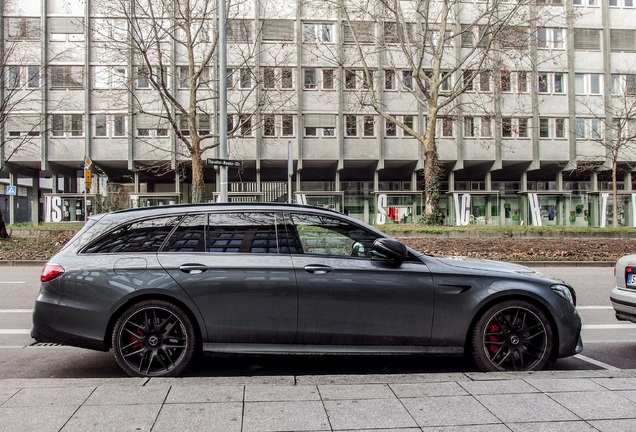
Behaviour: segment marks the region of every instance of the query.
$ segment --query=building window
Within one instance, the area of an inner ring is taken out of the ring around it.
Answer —
[[[51,76],[51,88],[59,88],[80,89],[84,88],[83,80],[84,74],[84,66],[50,66]]]
[[[527,72],[523,71],[519,71],[518,73],[517,71],[517,92],[520,93],[527,93],[528,91],[528,76]]]
[[[333,127],[323,127],[322,130],[323,137],[334,137],[335,135],[335,128]]]
[[[474,137],[475,135],[475,118],[473,117],[464,117],[464,137]]]
[[[544,93],[565,94],[565,78],[563,73],[543,72],[538,72],[538,89],[539,93]]]
[[[51,41],[71,42],[76,41],[84,41],[84,17],[48,17],[48,25]]]
[[[52,136],[59,137],[83,137],[84,131],[83,114],[54,114],[51,116],[52,120]]]
[[[334,36],[334,25],[329,23],[303,23],[302,28],[303,42],[315,42],[332,43],[335,41]]]
[[[281,88],[286,90],[288,89],[292,89],[294,88],[293,83],[293,70],[290,68],[282,68],[281,71]]]
[[[334,81],[334,70],[332,69],[323,69],[322,72],[322,88],[325,90],[332,90],[335,88]]]
[[[268,137],[275,137],[276,135],[276,128],[275,115],[271,114],[265,114],[263,117],[263,136]]]
[[[488,92],[491,90],[490,85],[490,81],[491,73],[487,71],[483,71],[479,73],[479,87],[480,85],[479,91],[484,92]]]
[[[40,22],[40,18],[24,17],[7,17],[8,25],[8,39],[14,41],[38,41],[41,39]]]
[[[453,121],[451,118],[445,117],[441,119],[441,136],[444,137],[453,137]]]
[[[252,116],[250,115],[244,114],[239,116],[239,118],[240,132],[242,136],[251,136],[252,134]]]
[[[388,137],[396,137],[397,135],[397,128],[395,123],[387,119],[385,121],[385,136]]]
[[[594,140],[598,140],[602,138],[602,123],[600,119],[596,118],[592,118],[591,120],[590,118],[590,138]]]
[[[491,118],[489,117],[481,117],[480,120],[480,136],[483,137],[492,137]]]
[[[246,68],[241,68],[240,71],[240,88],[243,89],[251,89],[252,87],[252,75],[250,69]]]
[[[403,123],[408,129],[414,130],[414,116],[412,115],[406,115],[402,117]],[[407,135],[405,132],[405,136],[409,136],[410,137],[412,135]]]
[[[554,134],[555,138],[565,138],[565,119],[563,118],[556,118],[555,120],[554,118],[555,125],[554,129],[555,133]]]
[[[357,135],[357,119],[356,115],[353,115],[349,114],[345,116],[345,132],[347,137],[356,137]]]
[[[539,137],[542,138],[549,138],[550,136],[549,119],[547,118],[541,117],[543,118],[539,118]]]
[[[636,95],[636,75],[631,74],[627,75],[615,74],[611,74],[612,92],[613,95]]]
[[[316,81],[316,70],[312,68],[306,68],[308,69],[304,69],[304,89],[315,89],[317,88]]]
[[[317,127],[305,127],[305,132],[304,136],[309,137],[313,137],[317,136]]]
[[[512,133],[512,118],[507,117],[503,117],[501,121],[501,136],[505,138],[509,138],[513,136]]]
[[[367,137],[371,137],[375,136],[375,116],[366,115],[364,116],[363,117],[363,136]]]
[[[511,92],[512,90],[511,77],[511,72],[508,70],[501,70],[500,73],[500,87],[502,92]]]
[[[7,67],[7,88],[11,88],[15,89],[21,87],[21,67],[16,65],[11,65]]]
[[[93,116],[93,135],[96,137],[124,137],[126,134],[126,114],[120,114],[111,115],[101,114],[97,114]]]
[[[549,49],[563,49],[565,45],[564,42],[564,37],[565,29],[559,28],[538,28],[537,31],[537,44],[538,48]]]
[[[596,29],[574,28],[574,49],[578,50],[601,51],[601,29]]]
[[[157,66],[152,68],[152,70],[145,66],[137,66],[136,89],[149,89],[151,86],[151,77],[158,86],[164,85],[168,87],[168,74],[166,68],[161,69]]]
[[[519,118],[518,120],[517,118],[518,128],[518,137],[523,138],[528,138],[528,119],[526,118]]]
[[[263,71],[263,87],[266,89],[274,89],[276,86],[275,69],[271,67],[265,67]]]
[[[385,70],[384,73],[384,89],[387,90],[394,90],[396,89],[395,82],[395,71],[391,70]]]
[[[252,20],[247,20],[238,19],[234,20],[227,20],[227,42],[244,43],[252,43]]]
[[[582,118],[576,118],[575,122],[576,128],[576,137],[579,138],[584,139],[587,137],[586,130],[586,119]]]
[[[367,70],[363,71],[363,80],[362,85],[363,89],[370,89],[373,87],[374,79],[374,71],[370,70]]]
[[[581,74],[577,73],[575,76],[575,91],[577,95],[600,95],[602,92],[602,74]]]
[[[475,74],[474,71],[470,70],[465,70],[462,75],[464,88],[465,88],[465,91],[474,91],[474,78]]]
[[[403,70],[402,73],[402,83],[405,89],[413,90],[413,75],[412,71],[408,70]]]
[[[296,23],[292,20],[282,20],[264,19],[262,26],[262,40],[267,41],[294,41],[294,25]]]
[[[357,87],[357,76],[355,72],[350,70],[346,70],[345,73],[345,89],[350,90],[355,90]]]
[[[289,114],[284,114],[281,116],[282,130],[282,136],[294,136],[294,126],[293,115]]]
[[[120,66],[93,66],[93,89],[117,89],[124,88],[126,84],[126,67]]]

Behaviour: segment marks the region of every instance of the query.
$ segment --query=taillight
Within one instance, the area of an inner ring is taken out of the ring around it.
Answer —
[[[61,265],[55,264],[47,263],[44,267],[41,274],[41,282],[47,282],[54,279],[63,274],[65,270]]]

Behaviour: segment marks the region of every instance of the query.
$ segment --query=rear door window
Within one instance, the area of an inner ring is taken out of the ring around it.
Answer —
[[[83,253],[130,253],[157,252],[160,248],[165,240],[180,220],[180,216],[169,216],[157,218],[148,219],[126,223],[102,236],[85,248]]]
[[[181,222],[164,245],[162,252],[205,252],[205,231],[207,218],[207,214],[186,215]]]
[[[209,215],[206,246],[208,252],[222,253],[226,252],[233,253],[274,254],[279,253],[278,240],[278,232],[285,233],[281,215],[276,213],[246,212],[233,212],[229,213],[213,213]]]

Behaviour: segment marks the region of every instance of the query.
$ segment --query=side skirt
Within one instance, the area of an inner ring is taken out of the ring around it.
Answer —
[[[425,355],[454,355],[461,356],[464,352],[464,347],[416,346],[361,346],[339,345],[306,345],[284,344],[258,344],[204,343],[202,347],[203,351],[214,353],[255,354],[280,354],[303,355],[412,355],[416,354]]]

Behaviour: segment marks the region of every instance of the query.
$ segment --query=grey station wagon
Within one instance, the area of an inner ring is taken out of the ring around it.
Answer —
[[[117,363],[131,376],[175,376],[183,373],[201,351],[220,353],[271,354],[415,354],[470,355],[483,371],[542,369],[548,360],[573,355],[582,350],[580,317],[575,309],[575,291],[565,283],[524,266],[494,261],[423,255],[371,227],[342,214],[325,209],[291,204],[233,204],[180,205],[120,211],[92,217],[83,229],[43,268],[41,289],[34,308],[32,337],[39,341],[59,343],[103,351],[113,349]]]

